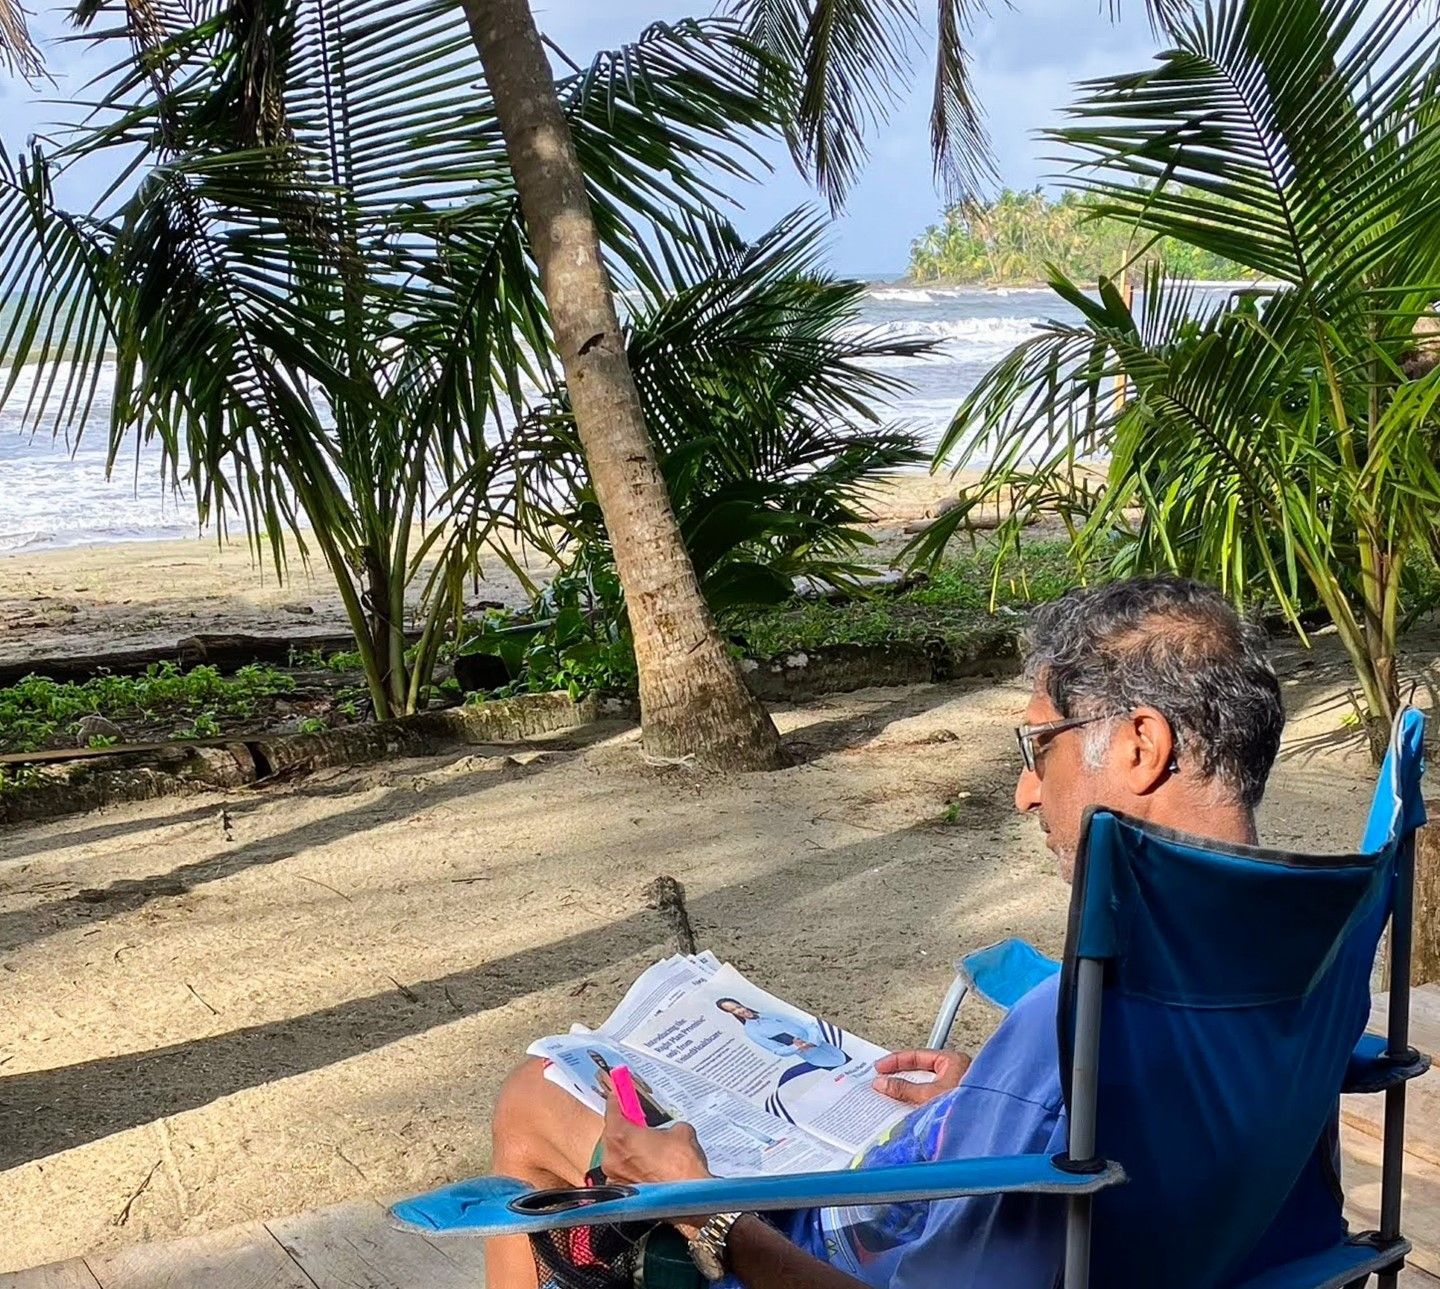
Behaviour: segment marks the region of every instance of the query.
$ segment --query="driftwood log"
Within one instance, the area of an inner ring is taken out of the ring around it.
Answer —
[[[363,764],[397,757],[435,755],[465,746],[516,743],[533,736],[567,730],[604,719],[634,720],[634,706],[590,698],[576,702],[564,693],[548,693],[435,712],[308,735],[293,735],[224,742],[146,745],[70,752],[67,765],[44,769],[39,781],[0,794],[0,824],[59,817],[118,803],[209,789],[233,789],[334,766]]]
[[[676,878],[666,875],[659,875],[646,889],[650,908],[658,911],[667,922],[679,953],[689,955],[697,953],[697,941],[688,913],[684,887]]]

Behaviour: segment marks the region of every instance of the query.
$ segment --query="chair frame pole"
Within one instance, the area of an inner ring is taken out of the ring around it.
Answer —
[[[1387,1035],[1387,1056],[1402,1060],[1408,1056],[1413,923],[1414,831],[1403,838],[1398,849],[1389,939],[1389,997]],[[1385,1102],[1379,1235],[1384,1242],[1399,1239],[1403,1182],[1406,1082],[1400,1082],[1385,1091]],[[1403,1260],[1378,1275],[1379,1289],[1396,1289]]]
[[[1076,1013],[1069,1116],[1069,1158],[1077,1163],[1093,1160],[1096,1150],[1096,1121],[1098,1097],[1098,1070],[1103,964],[1100,960],[1082,958],[1077,961]],[[1067,1222],[1064,1289],[1089,1289],[1092,1199],[1085,1196],[1070,1198]]]
[[[970,990],[970,979],[963,969],[957,967],[956,975],[951,984],[935,1020],[926,1046],[932,1050],[941,1050],[948,1044],[959,1009]]]

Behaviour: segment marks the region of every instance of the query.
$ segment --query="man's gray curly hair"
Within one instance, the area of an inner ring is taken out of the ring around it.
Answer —
[[[1264,630],[1243,620],[1217,590],[1189,579],[1160,575],[1076,590],[1035,610],[1027,629],[1027,676],[1040,684],[1061,716],[1124,716],[1141,705],[1156,708],[1170,723],[1180,764],[1221,787],[1228,796],[1252,809],[1259,803],[1279,746],[1284,716],[1280,687],[1266,653]]]

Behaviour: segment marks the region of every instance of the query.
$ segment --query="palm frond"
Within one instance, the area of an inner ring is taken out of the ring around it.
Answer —
[[[828,278],[817,269],[821,223],[797,212],[752,244],[720,222],[693,229],[691,255],[667,282],[642,289],[628,328],[631,365],[686,542],[711,604],[719,610],[768,589],[789,595],[793,575],[840,581],[854,573],[849,555],[866,540],[859,527],[863,497],[881,473],[919,460],[915,437],[903,427],[884,424],[875,407],[900,387],[893,375],[871,365],[877,359],[915,356],[930,349],[928,342],[878,335],[858,324],[862,285]],[[539,536],[557,530],[589,545],[599,540],[599,524],[562,386],[506,443],[507,472],[518,495],[509,504]],[[771,569],[762,579],[756,562]]]
[[[973,0],[939,0],[937,56],[931,120],[931,144],[936,173],[952,200],[972,195],[984,182],[996,178],[982,109],[971,86],[970,57],[965,44],[976,15]]]
[[[728,11],[738,19],[755,45],[770,58],[772,69],[765,84],[789,125],[790,145],[798,165],[811,176],[835,210],[842,204],[865,162],[868,134],[889,116],[910,73],[922,26],[913,0],[733,0]],[[952,38],[942,47],[937,80],[937,105],[948,113],[935,135],[947,148],[978,132],[960,41],[963,7],[959,0],[944,0],[939,13]],[[942,167],[947,173],[970,174],[979,157],[958,153],[946,157]]]
[[[866,160],[869,134],[886,121],[908,84],[918,47],[929,35],[915,0],[727,0],[723,10],[738,20],[755,49],[765,57],[760,81],[776,112],[785,122],[794,159],[836,211],[843,204]],[[971,195],[996,177],[983,112],[972,86],[967,42],[978,19],[987,12],[987,0],[936,0],[936,56],[932,90],[931,139],[935,175],[954,200]],[[1193,11],[1192,0],[1146,0],[1152,27],[1159,33],[1183,22]]]
[[[43,60],[29,33],[26,11],[17,0],[0,0],[0,61],[8,71],[32,79],[43,74]]]

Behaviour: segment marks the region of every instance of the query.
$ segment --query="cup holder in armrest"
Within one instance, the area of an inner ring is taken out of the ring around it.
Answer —
[[[635,1194],[634,1187],[606,1183],[597,1186],[556,1188],[532,1191],[511,1200],[508,1205],[510,1211],[523,1215],[550,1215],[568,1212],[600,1203],[626,1198]]]

